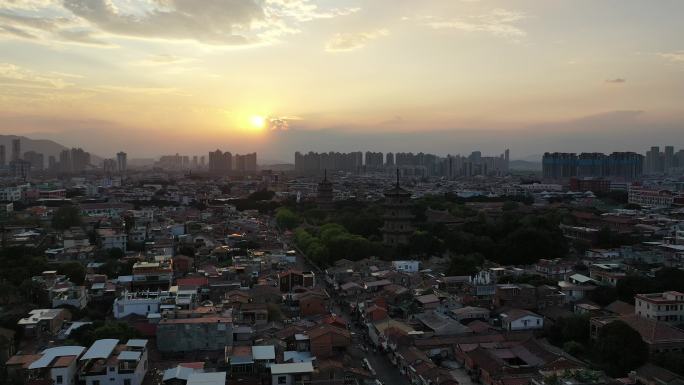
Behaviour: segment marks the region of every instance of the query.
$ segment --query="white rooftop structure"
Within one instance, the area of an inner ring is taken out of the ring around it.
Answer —
[[[272,364],[270,367],[272,375],[285,374],[310,373],[314,370],[311,361],[307,362],[296,363],[276,364]]]
[[[58,316],[64,309],[35,309],[30,311],[28,317],[20,319],[18,322],[18,325],[33,325],[43,320],[50,320]]]
[[[191,375],[197,371],[197,369],[185,367],[179,365],[175,367],[165,370],[164,372],[162,381],[165,382],[172,379],[178,379],[187,381]]]
[[[144,339],[129,339],[126,345],[130,347],[144,348],[147,346],[148,340]]]
[[[273,345],[269,345],[267,346],[252,346],[252,356],[254,360],[275,360],[275,349]]]
[[[295,363],[300,362],[307,362],[314,361],[317,357],[312,356],[310,352],[288,351],[283,352],[283,358],[284,362],[291,361]]]
[[[80,360],[99,359],[105,359],[109,357],[119,343],[118,339],[102,339],[94,342],[93,344],[83,356]]]
[[[75,356],[77,357],[81,355],[86,348],[79,346],[61,346],[47,349],[42,352],[42,356],[40,358],[29,365],[29,369],[38,369],[48,367],[53,362],[55,358],[69,356]]]
[[[213,372],[211,373],[193,373],[189,376],[187,381],[187,385],[225,385],[226,377],[226,372]]]
[[[129,361],[135,361],[139,360],[141,356],[141,352],[137,351],[121,351],[123,352],[119,353],[118,359],[120,360]]]

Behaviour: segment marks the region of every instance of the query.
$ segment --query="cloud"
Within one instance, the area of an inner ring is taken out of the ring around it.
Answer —
[[[684,63],[684,51],[674,51],[676,52],[661,53],[657,54],[661,57],[671,62],[680,63]]]
[[[144,59],[139,61],[131,64],[142,66],[146,66],[153,67],[160,66],[175,65],[184,64],[196,61],[196,59],[192,58],[187,58],[174,55],[170,54],[156,54],[154,55],[149,55]]]
[[[623,78],[615,78],[613,79],[609,79],[605,80],[606,83],[613,84],[623,84],[627,82],[627,80]]]
[[[72,84],[63,79],[62,77],[54,74],[48,74],[40,73],[9,63],[0,63],[0,84],[4,87],[42,88],[57,89],[62,89]]]
[[[268,124],[268,128],[272,131],[286,131],[290,129],[290,121],[294,121],[301,120],[301,118],[296,116],[283,116],[281,117],[268,117],[267,120]]]
[[[512,39],[518,39],[526,36],[528,34],[516,24],[527,17],[526,13],[498,8],[486,13],[477,15],[455,18],[442,18],[430,16],[423,18],[425,24],[431,28],[436,29],[452,29],[472,33],[482,32],[490,34],[494,36]]]
[[[174,40],[187,40],[216,45],[254,45],[274,42],[283,36],[299,33],[301,24],[312,20],[333,18],[357,12],[360,8],[338,8],[322,9],[312,0],[200,0],[137,0],[79,0],[47,1],[33,0],[26,3],[15,1],[6,1],[0,4],[0,33],[8,37],[99,45],[109,45],[94,37],[100,36]]]
[[[328,52],[346,52],[358,49],[363,47],[370,41],[390,34],[386,29],[380,29],[378,30],[369,32],[349,33],[339,33],[333,36],[333,38],[326,43],[325,50]]]

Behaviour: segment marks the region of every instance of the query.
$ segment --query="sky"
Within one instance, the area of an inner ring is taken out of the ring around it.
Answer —
[[[684,0],[111,0],[0,0],[0,132],[57,141],[68,146],[79,146],[106,158],[123,149],[133,157],[149,157],[172,153],[203,154],[217,148],[235,153],[259,151],[261,159],[293,161],[293,151],[405,151],[462,154],[475,150],[497,154],[510,147],[514,159],[550,151],[644,151],[652,145],[684,145]]]

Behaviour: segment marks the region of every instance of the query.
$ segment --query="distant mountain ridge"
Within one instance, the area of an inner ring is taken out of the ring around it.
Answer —
[[[44,154],[44,160],[46,167],[49,156],[54,156],[58,161],[60,152],[69,148],[52,140],[40,139],[32,139],[24,136],[10,135],[0,135],[0,144],[5,146],[6,159],[8,163],[12,155],[12,141],[19,138],[21,146],[21,156],[28,151],[33,151]],[[102,160],[102,158],[91,153],[91,164],[98,165]]]

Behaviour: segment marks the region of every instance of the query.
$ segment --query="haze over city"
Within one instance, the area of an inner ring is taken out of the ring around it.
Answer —
[[[109,157],[123,148],[133,157],[150,157],[168,153],[204,153],[217,147],[241,152],[258,151],[264,158],[292,162],[293,151],[422,151],[440,154],[468,153],[475,148],[498,153],[508,147],[517,159],[546,151],[645,151],[651,144],[684,146],[681,133],[684,126],[684,25],[681,21],[684,5],[680,0],[600,0],[533,1],[529,0],[336,0],[259,0],[231,1],[208,0],[84,1],[11,0],[0,2],[0,133],[47,139]]]

